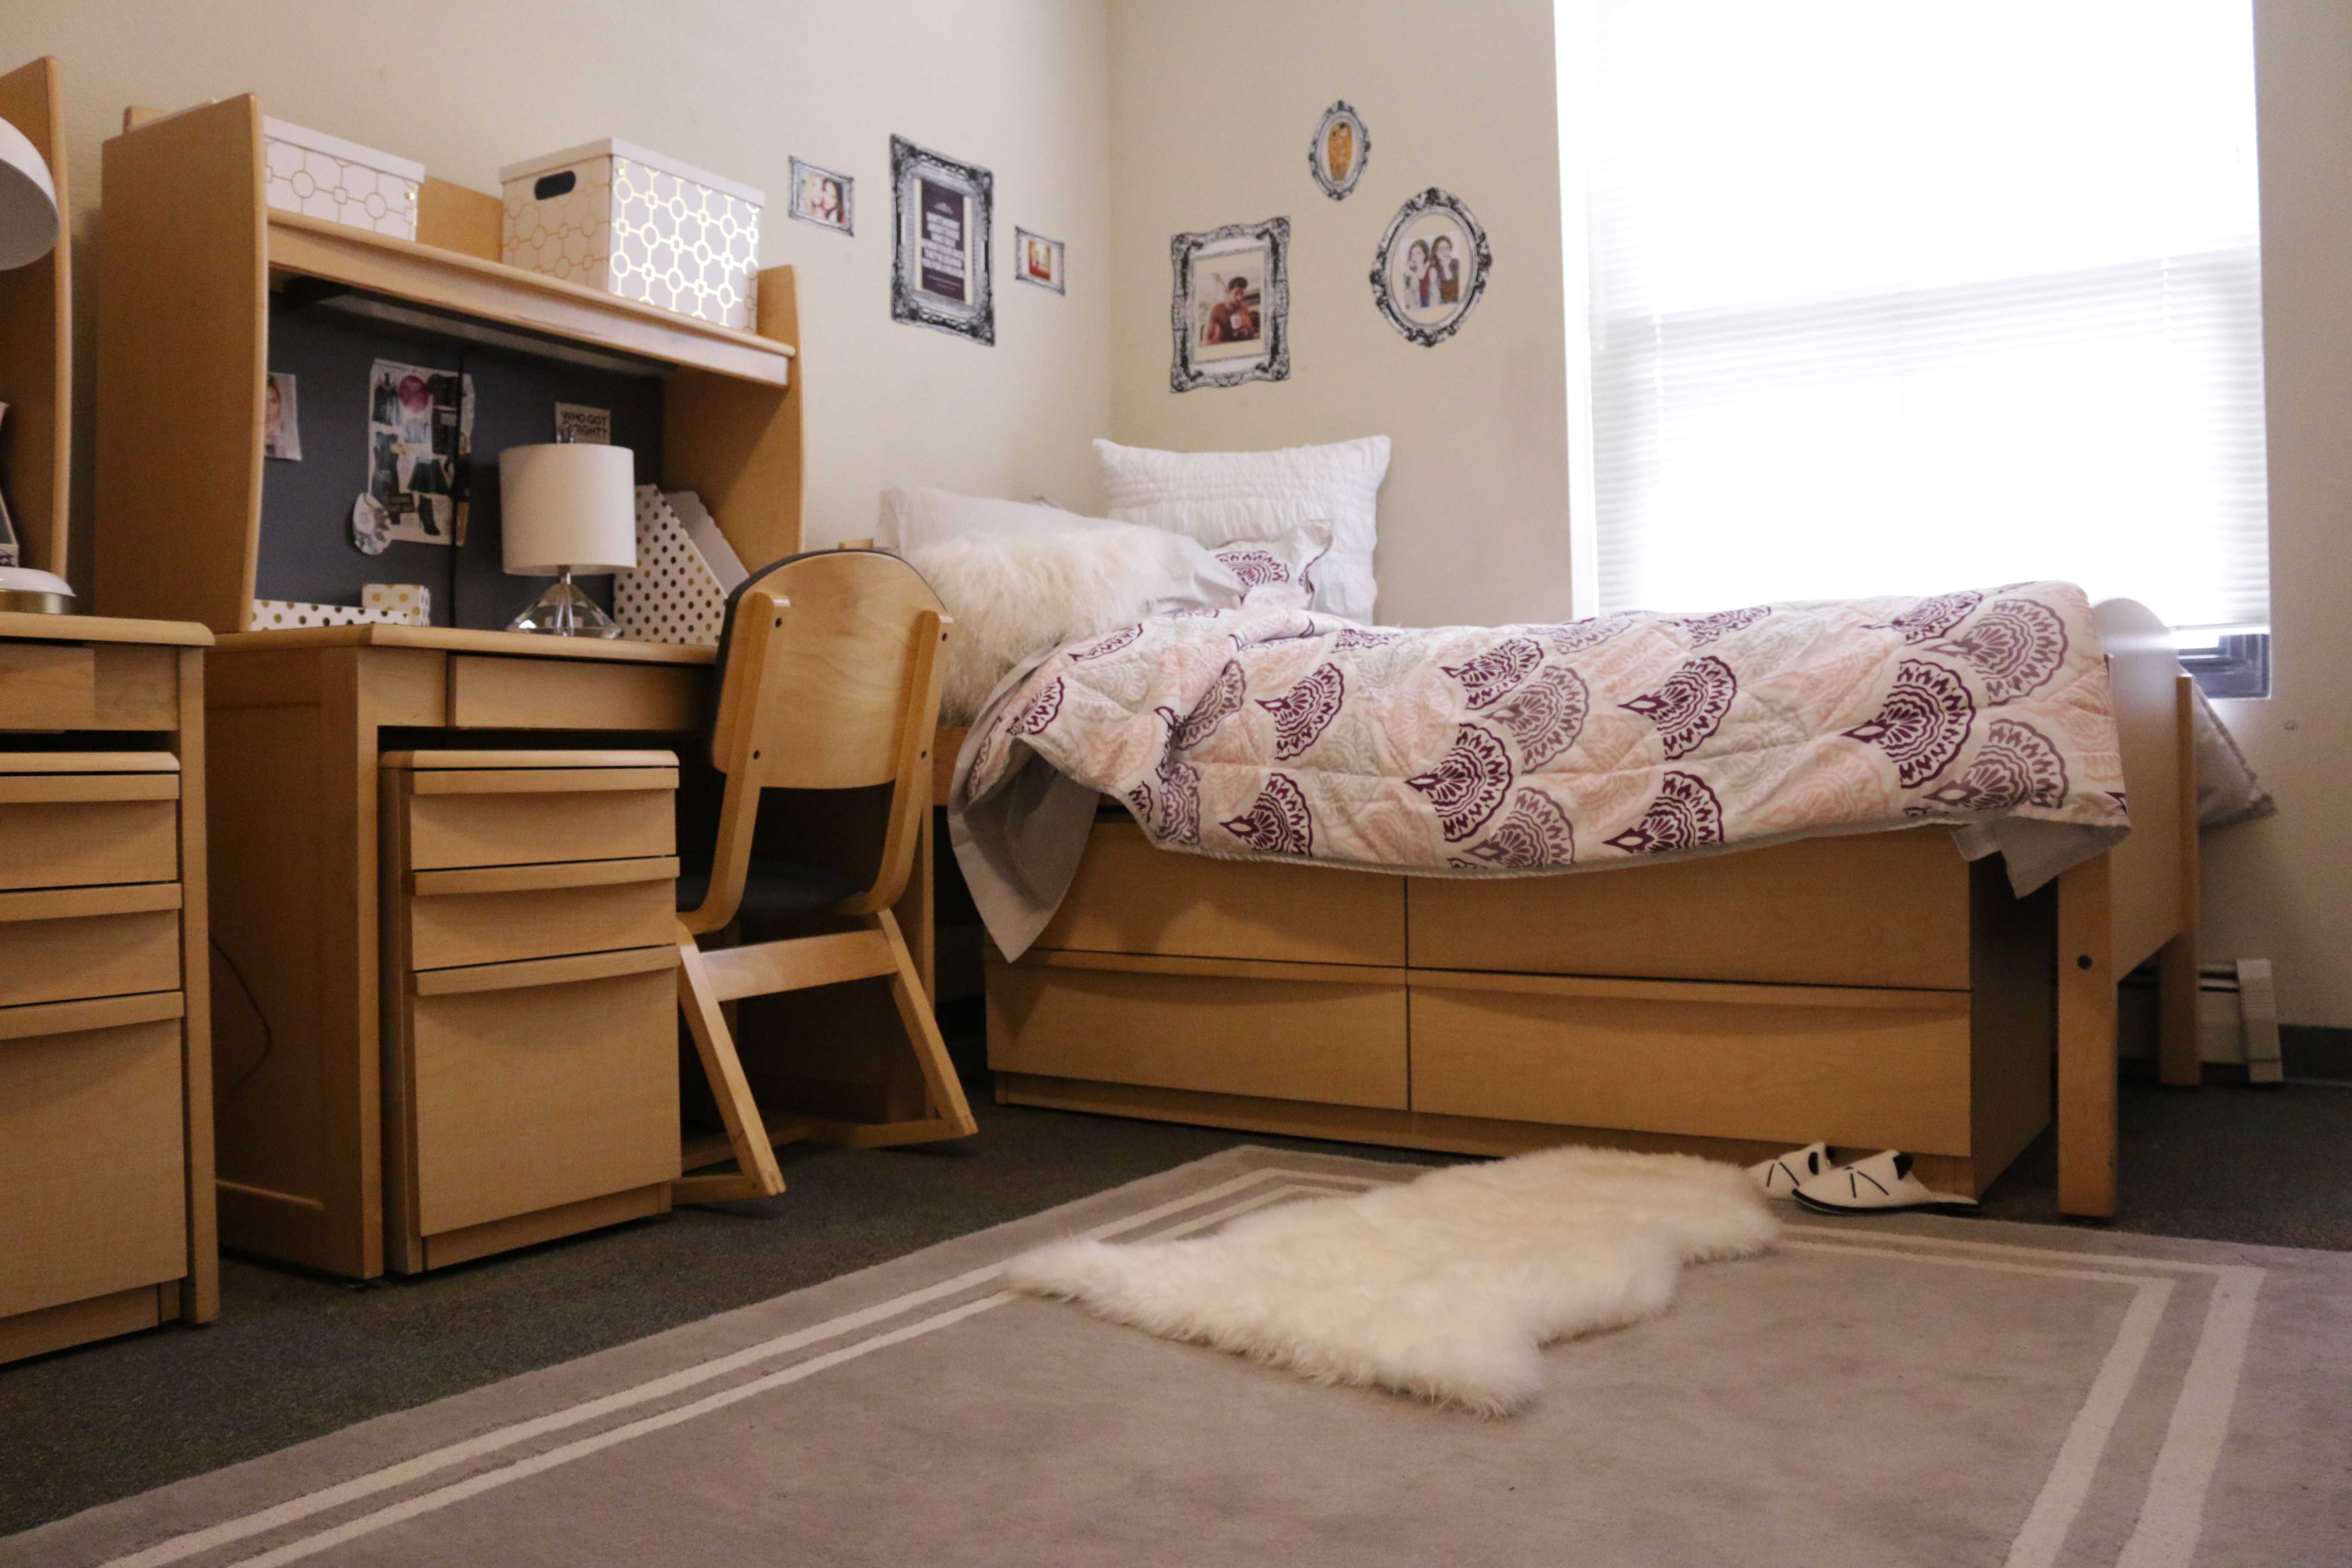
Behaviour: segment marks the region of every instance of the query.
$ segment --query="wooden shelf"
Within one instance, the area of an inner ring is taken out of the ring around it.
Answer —
[[[661,488],[698,492],[742,560],[770,562],[799,552],[803,484],[796,273],[771,268],[759,276],[759,331],[747,333],[509,267],[496,258],[499,198],[428,177],[420,194],[420,244],[270,209],[266,205],[260,103],[249,95],[140,122],[104,144],[105,204],[99,263],[96,601],[109,615],[197,621],[224,635],[251,633],[261,536],[262,439],[271,284],[312,279],[451,322],[449,330],[520,334],[512,346],[595,350],[643,364],[664,379]],[[613,645],[561,653],[534,637],[495,650],[614,660]],[[258,633],[288,647],[319,633],[422,631],[380,626]],[[405,646],[480,648],[472,643],[410,643]]]
[[[63,575],[68,570],[69,447],[72,395],[70,239],[39,260],[0,276],[0,401],[10,405],[0,427],[0,480],[23,552],[23,564]],[[0,116],[24,133],[48,163],[60,212],[69,211],[58,63],[46,56],[0,78]]]
[[[273,283],[288,275],[315,278],[530,332],[546,333],[665,363],[779,387],[788,384],[793,346],[450,249],[369,233],[348,226],[272,209],[268,211],[268,265]]]
[[[208,647],[215,639],[203,626],[186,622],[129,619],[89,616],[0,612],[0,639],[104,643],[126,643],[159,646]]]

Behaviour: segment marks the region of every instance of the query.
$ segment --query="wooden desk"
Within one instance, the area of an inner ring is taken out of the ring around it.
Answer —
[[[205,1322],[217,1314],[206,948],[204,652],[212,634],[194,624],[0,612],[0,1362],[179,1319]]]
[[[224,635],[217,639],[207,698],[212,750],[213,932],[225,959],[214,989],[221,1237],[225,1245],[343,1275],[372,1279],[385,1267],[378,869],[378,763],[387,731],[509,731],[594,732],[667,736],[682,754],[701,743],[714,650],[703,647],[375,625]],[[929,844],[898,914],[931,984]]]

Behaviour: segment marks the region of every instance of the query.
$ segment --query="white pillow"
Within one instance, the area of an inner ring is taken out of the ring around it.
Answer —
[[[893,488],[881,490],[877,541],[907,554],[967,532],[1032,535],[1066,533],[1114,525],[1108,520],[1084,517],[1055,507],[966,496],[928,488]]]
[[[1314,608],[1360,621],[1371,620],[1378,591],[1372,570],[1377,531],[1376,496],[1390,459],[1390,438],[1378,436],[1336,444],[1253,453],[1175,453],[1124,447],[1098,438],[1095,443],[1109,517],[1180,532],[1212,546],[1240,540],[1271,539],[1306,521],[1328,519],[1335,533],[1331,552],[1316,570]]]
[[[1246,591],[1241,581],[1196,542],[1162,531],[1096,520],[1092,528],[1061,531],[968,531],[904,552],[954,618],[940,716],[943,724],[969,725],[1007,672],[1031,654],[1179,608],[1223,608],[1242,604]]]

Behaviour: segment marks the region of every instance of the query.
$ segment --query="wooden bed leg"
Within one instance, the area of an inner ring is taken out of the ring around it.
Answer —
[[[2176,762],[2179,804],[2179,924],[2176,934],[2159,951],[2158,1081],[2167,1087],[2197,1088],[2201,1082],[2201,1036],[2200,993],[2200,840],[2197,812],[2197,775],[2193,732],[2195,692],[2192,677],[2183,673],[2176,678]]]
[[[2114,972],[2109,859],[2103,854],[2062,874],[2058,888],[2057,1086],[2058,1205],[2070,1217],[2105,1218],[2115,1211],[2117,1128],[2116,975]]]

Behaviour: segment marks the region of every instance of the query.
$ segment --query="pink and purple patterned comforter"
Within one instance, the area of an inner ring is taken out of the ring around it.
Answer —
[[[1559,625],[1409,630],[1369,627],[1304,611],[1253,608],[1161,617],[1059,648],[997,696],[968,742],[952,805],[977,822],[1032,758],[1122,803],[1159,846],[1198,854],[1470,876],[1558,872],[1759,845],[1790,837],[1937,823],[1987,825],[2021,819],[2082,829],[2080,849],[2039,857],[2053,866],[2088,858],[2128,830],[2102,647],[2082,590],[2060,582],[1937,595],[1767,605],[1701,616],[1626,614]],[[1980,830],[1970,854],[2002,847]]]

